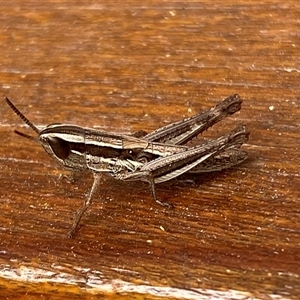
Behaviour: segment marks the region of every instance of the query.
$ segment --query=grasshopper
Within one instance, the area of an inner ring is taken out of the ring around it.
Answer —
[[[214,107],[190,117],[162,127],[150,133],[140,131],[131,135],[112,133],[66,124],[51,124],[40,130],[21,113],[9,99],[5,98],[7,105],[39,136],[35,137],[15,130],[18,135],[38,142],[55,161],[72,172],[91,171],[94,177],[93,185],[82,206],[78,211],[73,224],[67,236],[72,237],[79,225],[81,218],[89,206],[94,195],[101,181],[102,174],[106,173],[117,179],[127,181],[144,181],[149,183],[153,200],[163,206],[172,207],[172,205],[157,199],[155,185],[172,179],[184,173],[197,173],[217,171],[237,165],[244,161],[247,157],[247,152],[240,150],[241,145],[248,139],[249,132],[244,125],[238,126],[230,132],[218,138],[208,140],[199,145],[191,147],[184,145],[189,141],[216,123],[240,110],[242,102],[239,96],[235,94],[228,97]]]

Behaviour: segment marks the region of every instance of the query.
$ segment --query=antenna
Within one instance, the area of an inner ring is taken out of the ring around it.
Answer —
[[[40,130],[23,115],[15,106],[6,96],[5,99],[7,103],[17,116],[19,116],[23,122],[36,132],[38,134],[40,134]],[[33,138],[28,135],[20,133],[22,132],[14,131],[18,134],[24,137],[31,138],[31,139]]]

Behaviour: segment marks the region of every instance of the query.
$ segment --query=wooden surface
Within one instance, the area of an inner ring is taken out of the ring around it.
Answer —
[[[14,129],[33,134],[2,101],[0,113],[0,211],[0,293],[4,299],[95,299],[110,297],[116,299],[157,299],[165,297],[169,299],[266,299],[297,298],[300,294],[300,215],[299,196],[300,100],[299,96],[300,48],[299,31],[300,1],[219,1],[128,1],[119,3],[110,1],[1,1],[0,31],[1,47],[0,82],[1,97],[8,96],[32,122],[41,127],[54,122],[71,123],[103,130],[128,133],[143,129],[148,131],[211,107],[230,94],[238,93],[244,100],[242,111],[205,133],[205,137],[220,136],[239,124],[246,124],[251,132],[250,139],[244,147],[249,153],[249,159],[238,167],[221,172],[182,180],[175,180],[156,186],[160,198],[174,204],[173,211],[153,204],[147,183],[125,183],[106,177],[74,240],[66,237],[74,216],[91,185],[92,177],[83,176],[74,184],[58,179],[60,174],[65,172],[55,165],[39,145],[14,134]]]

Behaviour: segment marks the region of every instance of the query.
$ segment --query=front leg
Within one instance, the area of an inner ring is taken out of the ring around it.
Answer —
[[[69,174],[60,174],[58,178],[58,180],[65,180],[69,183],[73,183],[77,182],[82,175],[83,174],[88,171],[80,171],[75,169],[71,170],[73,169],[69,170],[68,169]]]
[[[97,190],[100,182],[102,173],[99,173],[93,172],[94,180],[92,187],[89,193],[82,206],[77,212],[75,219],[71,228],[69,232],[68,233],[68,237],[71,238],[72,238],[78,227],[81,219],[85,212],[88,208],[91,203],[92,198],[94,194]]]

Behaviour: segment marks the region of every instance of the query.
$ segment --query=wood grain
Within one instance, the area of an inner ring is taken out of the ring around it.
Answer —
[[[243,147],[249,152],[249,159],[240,166],[222,172],[167,182],[157,187],[159,198],[174,204],[173,210],[160,207],[153,203],[147,184],[120,182],[106,177],[75,239],[68,239],[66,233],[92,182],[91,176],[82,176],[73,184],[58,179],[60,174],[66,172],[55,165],[39,145],[13,134],[14,129],[32,134],[2,101],[0,112],[0,210],[0,291],[2,296],[11,299],[97,299],[101,298],[126,299],[210,299],[280,299],[297,299],[300,294],[299,155],[300,137],[299,58],[299,31],[300,5],[297,0],[277,1],[184,1],[104,2],[94,1],[15,1],[1,1],[0,31],[1,47],[0,84],[1,94],[10,98],[33,123],[42,127],[50,123],[63,122],[115,132],[132,132],[142,129],[148,131],[211,107],[230,94],[238,93],[244,100],[242,111],[205,133],[203,137],[220,136],[239,124],[246,124],[251,133],[249,142]]]

